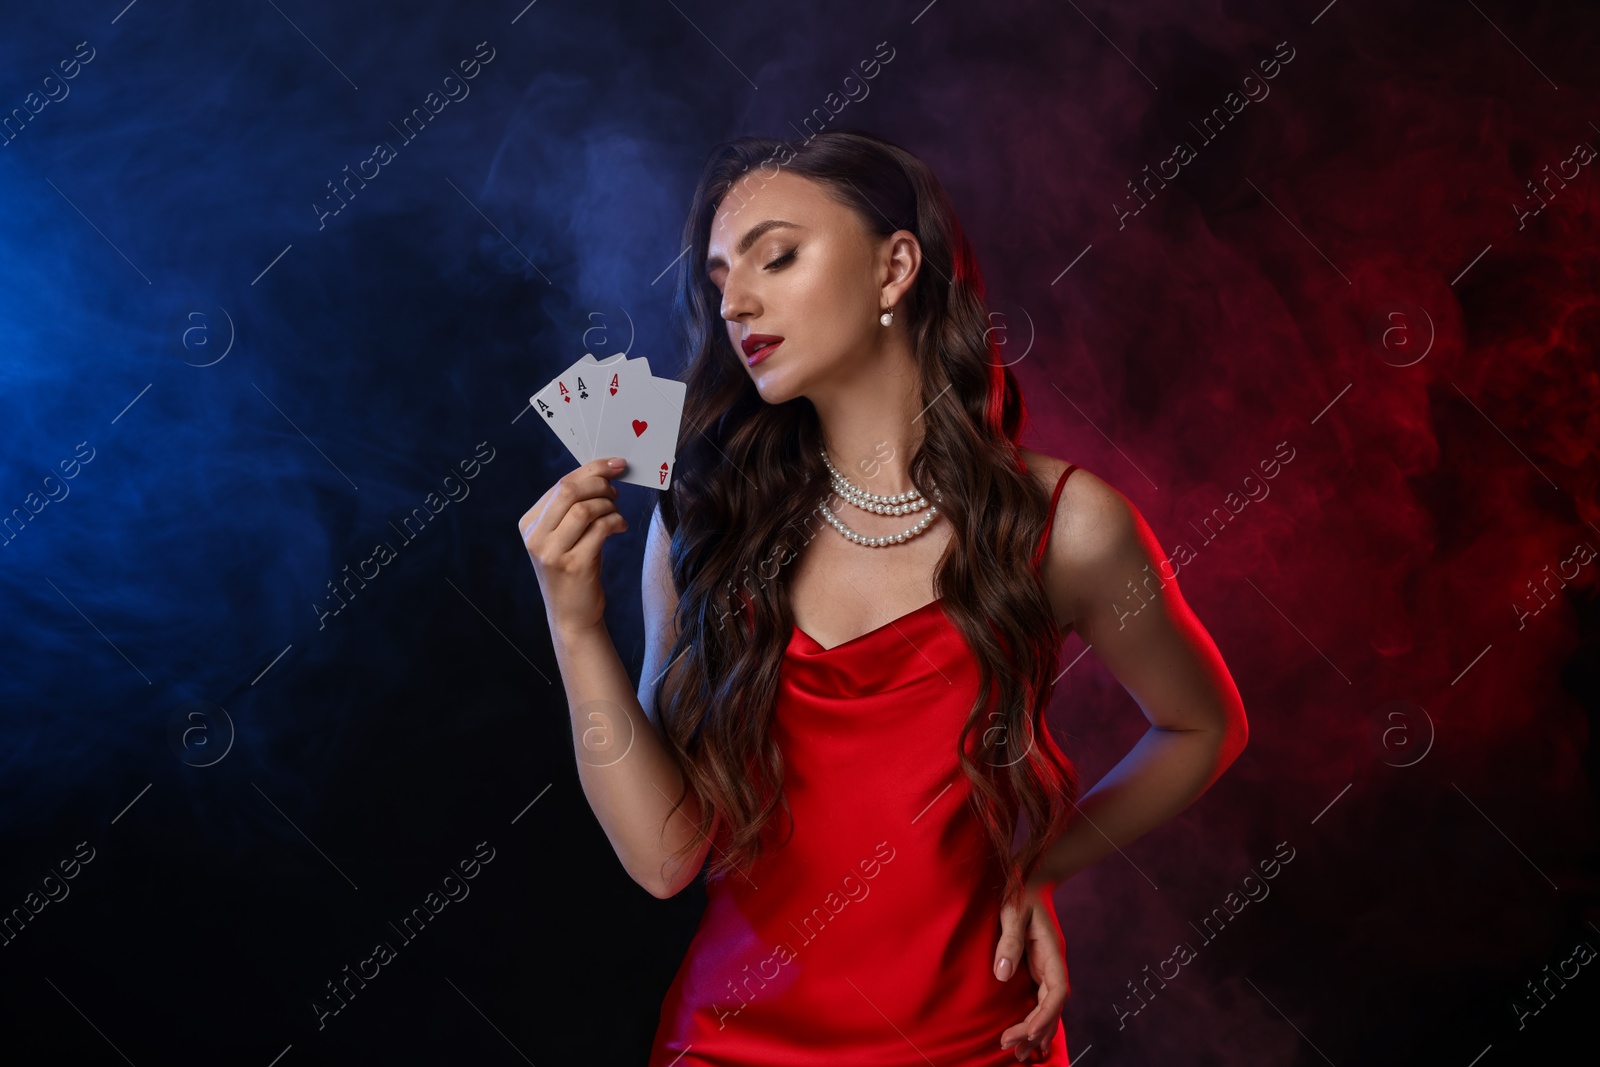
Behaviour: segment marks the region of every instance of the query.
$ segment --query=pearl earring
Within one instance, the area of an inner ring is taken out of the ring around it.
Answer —
[[[879,320],[881,325],[888,327],[893,323],[894,314],[892,310],[885,310],[880,316]]]

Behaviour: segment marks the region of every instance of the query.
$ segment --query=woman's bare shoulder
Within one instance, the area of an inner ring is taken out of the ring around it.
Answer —
[[[1061,458],[1019,449],[1024,462],[1047,494],[1053,493],[1057,481],[1069,467],[1078,467],[1064,485],[1052,521],[1043,567],[1044,582],[1063,626],[1074,627],[1078,616],[1085,610],[1084,595],[1110,560],[1120,559],[1127,546],[1137,540],[1138,522],[1134,510],[1122,494],[1091,471]]]
[[[1024,449],[1018,450],[1029,471],[1047,494],[1053,494],[1057,481],[1070,466],[1077,469],[1065,484],[1055,512],[1058,518],[1071,518],[1081,526],[1086,519],[1092,522],[1105,519],[1107,511],[1119,510],[1124,499],[1117,489],[1104,481],[1087,468],[1064,459]],[[1055,538],[1057,530],[1052,530],[1052,542]]]
[[[1019,448],[1019,452],[1028,470],[1043,487],[1048,494],[1052,492],[1063,471],[1073,464],[1066,460],[1025,449]]]

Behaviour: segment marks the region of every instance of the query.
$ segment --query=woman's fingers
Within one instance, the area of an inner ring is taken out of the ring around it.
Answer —
[[[623,467],[612,467],[605,456],[570,471],[542,494],[540,500],[518,519],[519,531],[539,582],[552,632],[587,629],[603,621],[605,600],[602,580],[602,544],[606,537],[629,528],[616,506],[618,490],[610,481]]]
[[[629,527],[625,519],[619,512],[613,511],[590,524],[575,545],[575,554],[580,558],[588,558],[599,553],[601,541],[612,534],[625,532]]]
[[[589,535],[598,527],[607,532],[616,532],[609,522],[600,521],[611,515],[621,517],[613,501],[608,498],[589,498],[577,502],[569,510],[547,540],[547,547],[557,555],[567,554],[578,560],[589,560],[596,543]],[[581,546],[585,551],[576,551]]]
[[[1033,905],[1031,901],[1025,899],[1021,905],[1005,904],[1001,912],[1001,934],[997,948],[995,966],[995,976],[1002,981],[1009,980],[1020,969],[1018,965],[1023,953]],[[1011,1049],[1020,1062],[1030,1056],[1036,1045],[1033,1033],[1039,1022],[1039,1012],[1037,1006],[1022,1022],[1006,1029],[1001,1036],[1001,1049]]]
[[[1051,991],[1050,1007],[1058,1016],[1071,992],[1065,964],[1061,931],[1053,913],[1042,904],[1036,904],[1031,911],[1028,930],[1030,969],[1034,976],[1041,984],[1041,993],[1047,984]]]
[[[539,553],[547,563],[571,551],[592,523],[603,514],[614,511],[618,491],[606,475],[614,473],[602,458],[579,467],[559,480],[545,496],[519,520],[519,528],[530,553]]]
[[[1042,1029],[1032,1037],[1028,1036],[1032,1027],[1037,1026],[1037,1008],[1024,1022],[1008,1029],[1003,1035],[1001,1045],[1002,1049],[1010,1049],[1019,1060],[1023,1059],[1031,1052],[1038,1049],[1049,1036],[1053,1036],[1053,1031],[1046,1032]]]
[[[1059,1025],[1059,1011],[1051,1011],[1047,1005],[1045,990],[1041,987],[1039,995],[1039,1002],[1022,1022],[1006,1030],[1002,1036],[1002,1048],[1010,1048],[1019,1061],[1024,1061],[1045,1049],[1052,1040]]]
[[[1002,930],[1008,930],[1007,921],[1013,918],[1019,927],[1025,925],[1027,961],[1030,973],[1038,984],[1037,1004],[1021,1023],[1007,1029],[1002,1035],[1002,1048],[1011,1048],[1019,1061],[1025,1061],[1040,1053],[1053,1040],[1069,990],[1058,924],[1044,906],[1030,898],[1022,908],[1002,910]]]
[[[1022,905],[1004,904],[1001,913],[1001,931],[994,963],[994,971],[996,978],[1002,981],[1009,980],[1017,971],[1024,948],[1024,940],[1031,905],[1025,901]]]

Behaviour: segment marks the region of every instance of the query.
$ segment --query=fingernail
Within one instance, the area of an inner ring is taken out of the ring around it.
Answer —
[[[607,461],[608,466],[614,468],[622,468],[625,464],[625,460],[618,458],[612,458]]]
[[[1003,981],[1009,977],[1011,968],[1011,961],[1007,958],[1002,958],[999,962],[996,969],[997,977]]]

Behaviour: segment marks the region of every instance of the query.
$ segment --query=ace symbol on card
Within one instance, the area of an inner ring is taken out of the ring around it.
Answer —
[[[581,378],[572,373],[576,366],[552,381],[530,399],[530,403],[562,441],[579,462],[587,462],[590,457],[588,453],[588,434],[577,412],[577,397],[588,390],[584,388]]]
[[[615,479],[664,491],[670,487],[686,385],[674,379],[654,377],[642,359],[593,369],[604,377],[595,384],[594,392],[600,405],[593,457],[622,457],[629,464]]]
[[[575,381],[584,387],[572,406],[574,423],[584,442],[582,459],[585,463],[597,455],[594,449],[602,412],[611,395],[612,372],[625,366],[631,367],[637,364],[648,374],[648,362],[642,357],[629,359],[621,352],[599,360],[592,354],[587,354],[569,369]]]

